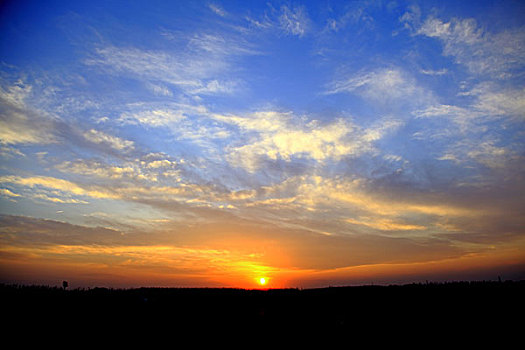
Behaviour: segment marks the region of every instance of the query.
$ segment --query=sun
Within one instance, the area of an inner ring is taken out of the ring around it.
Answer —
[[[266,285],[268,282],[267,278],[263,277],[259,277],[261,278],[258,278],[258,283],[262,286]]]

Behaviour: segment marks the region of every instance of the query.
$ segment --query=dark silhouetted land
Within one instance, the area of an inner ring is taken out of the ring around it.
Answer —
[[[125,329],[128,335],[134,332],[179,332],[185,329],[276,330],[301,329],[307,331],[350,331],[356,334],[361,329],[393,329],[415,333],[438,329],[442,332],[466,332],[474,329],[478,335],[489,335],[496,329],[503,330],[509,336],[522,334],[523,326],[525,281],[508,281],[504,282],[467,282],[416,284],[397,286],[334,287],[318,289],[282,289],[270,290],[159,288],[115,289],[100,288],[67,290],[55,287],[0,285],[3,316],[13,329],[48,329],[55,332],[72,331],[114,332],[118,329]]]

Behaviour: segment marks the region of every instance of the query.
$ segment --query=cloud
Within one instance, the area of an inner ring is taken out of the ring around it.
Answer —
[[[438,39],[444,44],[443,54],[447,56],[453,56],[457,63],[464,65],[474,74],[488,74],[496,78],[503,79],[518,74],[525,63],[525,27],[513,28],[497,33],[491,33],[478,26],[474,19],[462,19],[454,18],[447,22],[430,16],[421,25],[415,33]]]
[[[5,145],[0,145],[0,157],[4,158],[5,159],[9,159],[17,157],[25,157],[25,154],[15,147],[10,146],[3,144]]]
[[[143,106],[131,106],[130,111],[122,114],[118,121],[124,124],[138,124],[148,128],[159,128],[170,132],[172,137],[176,139],[194,144],[211,153],[216,153],[217,147],[215,141],[228,139],[231,135],[230,131],[226,128],[216,123],[210,116],[211,114],[206,107],[199,105],[195,105],[180,103],[173,103],[159,110],[147,104]]]
[[[32,94],[32,86],[19,81],[11,85],[5,86],[0,86],[0,143],[5,145],[8,144],[47,144],[56,142],[56,138],[54,134],[54,124],[53,119],[43,111],[33,109],[28,105],[26,101]]]
[[[104,66],[111,69],[116,73],[130,73],[148,81],[161,81],[182,87],[193,87],[201,85],[199,79],[204,77],[219,69],[214,62],[208,66],[201,66],[196,56],[196,61],[191,62],[186,57],[180,57],[161,51],[145,51],[134,48],[121,48],[110,46],[108,47],[96,49],[94,58],[87,60],[85,64]]]
[[[449,73],[448,69],[444,68],[439,70],[435,70],[427,69],[428,70],[422,69],[420,71],[421,73],[426,75],[437,76],[445,75],[445,74]]]
[[[388,68],[377,69],[370,72],[362,72],[356,75],[336,80],[328,85],[328,89],[324,94],[352,93],[361,96],[377,104],[389,106],[391,109],[393,104],[406,104],[416,106],[429,105],[435,98],[431,92],[418,85],[415,79],[406,72],[399,68],[394,67]]]
[[[365,217],[366,218],[352,219],[346,219],[346,222],[353,224],[366,226],[383,231],[402,231],[425,230],[426,226],[410,224],[405,223],[397,221],[390,219],[373,219]]]
[[[118,120],[126,124],[135,124],[137,123],[153,127],[159,127],[173,125],[178,123],[186,119],[187,115],[191,113],[192,115],[195,111],[199,112],[199,109],[191,106],[177,106],[177,108],[171,109],[142,110],[142,111],[123,113]]]
[[[93,176],[108,179],[120,179],[127,176],[134,176],[137,170],[130,166],[113,166],[94,161],[82,160],[75,161],[65,161],[55,167],[63,172],[78,174],[89,177]]]
[[[61,257],[76,265],[93,264],[94,259],[107,268],[122,268],[129,273],[137,269],[145,269],[162,274],[199,272],[202,276],[224,274],[246,277],[270,271],[277,272],[296,271],[308,269],[323,270],[381,263],[428,261],[461,256],[465,251],[437,239],[415,240],[366,235],[352,236],[337,236],[315,235],[303,230],[278,228],[270,224],[265,227],[257,224],[239,223],[235,225],[223,222],[188,227],[174,242],[167,232],[124,232],[114,229],[76,225],[49,220],[16,216],[0,216],[0,228],[1,252],[20,253],[26,259],[33,260],[36,256],[41,263]]]
[[[441,135],[445,135],[449,137],[453,135],[457,136],[461,133],[463,138],[466,133],[470,134],[483,129],[480,125],[480,118],[484,117],[484,114],[472,107],[461,107],[453,105],[435,104],[437,105],[431,105],[423,109],[413,111],[412,114],[417,118],[445,118],[455,124],[454,128],[448,128],[445,130],[441,130],[441,133],[436,130],[436,126],[429,128],[428,132],[433,134],[432,137],[435,138]]]
[[[0,195],[8,197],[20,197],[20,195],[16,193],[11,192],[9,189],[1,188],[0,191]]]
[[[241,247],[253,252],[262,253],[260,261],[269,267],[297,270],[313,269],[318,271],[378,263],[391,263],[395,261],[425,261],[444,258],[463,254],[462,249],[452,246],[447,242],[431,238],[417,240],[370,235],[333,235],[319,234],[307,229],[294,228],[277,226],[270,222],[263,224],[247,224],[242,222],[236,225],[228,223],[211,224],[192,229],[186,234],[213,244],[218,249],[225,247]],[[384,250],[380,247],[390,247]]]
[[[48,89],[55,90],[53,86],[46,86],[45,92],[41,90],[41,85],[36,88],[20,80],[10,86],[0,86],[0,150],[6,157],[23,156],[22,152],[8,145],[27,145],[36,144],[40,145],[59,144],[57,143],[87,147],[86,141],[99,150],[103,150],[100,146],[108,147],[113,150],[127,152],[134,150],[134,142],[120,138],[92,128],[86,131],[77,126],[75,118],[70,115],[60,116],[63,108],[57,105],[56,96],[50,98]]]
[[[115,75],[131,76],[144,82],[147,88],[160,95],[169,96],[173,94],[173,88],[190,95],[209,94],[230,94],[236,91],[241,82],[232,73],[231,69],[237,58],[242,56],[257,54],[241,37],[234,37],[228,33],[223,34],[219,33],[198,33],[184,38],[184,45],[178,42],[173,44],[168,50],[144,50],[133,47],[123,47],[109,46],[97,48],[91,57],[84,62],[88,65],[100,67]]]
[[[239,90],[240,85],[239,81],[231,81],[227,80],[225,81],[211,80],[205,83],[200,86],[193,89],[188,89],[191,94],[203,95],[207,95],[226,94],[224,95],[232,94]]]
[[[100,227],[94,228],[50,220],[20,216],[0,215],[0,233],[3,243],[8,244],[3,248],[23,247],[32,248],[40,246],[59,245],[83,245],[100,244],[106,246],[110,246],[119,242],[123,243],[125,241],[120,232],[110,229]],[[10,231],[12,235],[10,238],[5,234]]]
[[[282,29],[285,33],[289,35],[293,35],[301,37],[306,34],[310,25],[309,23],[310,21],[306,10],[303,6],[290,8],[285,5],[281,6],[281,12],[279,18],[279,23]]]
[[[389,216],[393,219],[404,215],[417,214],[421,214],[433,216],[466,216],[470,217],[483,214],[483,210],[450,203],[429,200],[422,196],[419,198],[413,198],[409,196],[395,199],[388,198],[393,194],[384,194],[373,190],[373,181],[364,179],[347,180],[345,179],[330,179],[320,178],[313,182],[309,181],[300,187],[300,193],[309,194],[310,198],[315,195],[313,202],[322,205],[334,200],[347,205],[354,210],[356,214],[360,213],[364,216]]]
[[[403,23],[405,29],[407,29],[413,31],[415,26],[420,26],[421,22],[421,10],[419,6],[417,5],[412,5],[408,7],[408,9],[399,19],[400,22]]]
[[[115,173],[118,167],[101,166],[88,172],[81,183],[53,177],[37,176],[24,177],[8,175],[0,177],[0,184],[11,184],[20,189],[26,197],[57,202],[82,203],[88,198],[104,200],[117,200],[141,203],[145,203],[159,207],[166,205],[175,206],[179,205],[179,210],[185,208],[189,210],[193,207],[218,207],[224,203],[217,203],[213,201],[217,190],[215,185],[209,184],[201,184],[182,181],[180,174],[177,169],[163,168],[143,168],[133,173]],[[84,167],[80,161],[75,164],[61,164],[61,168],[66,174],[81,171]],[[93,176],[105,179],[102,183],[95,180]],[[39,198],[35,198],[35,193],[44,195]],[[52,200],[56,197],[60,200]],[[125,179],[129,181],[121,181]]]
[[[180,165],[184,164],[183,160],[177,161],[165,155],[155,155],[149,154],[139,159],[129,160],[117,165],[115,164],[108,164],[99,160],[79,159],[72,161],[65,161],[55,166],[60,171],[67,174],[78,174],[88,179],[95,177],[108,180],[131,180],[139,182],[156,182],[169,179],[177,182],[181,182],[181,172]]]
[[[29,177],[24,177],[7,175],[5,176],[0,176],[0,183],[9,183],[32,188],[41,187],[58,190],[64,193],[82,196],[87,196],[92,198],[107,199],[117,199],[121,197],[119,195],[100,188],[84,188],[70,181],[65,180],[52,177],[39,176]]]
[[[316,120],[306,122],[290,113],[284,113],[272,111],[260,111],[246,116],[224,115],[215,114],[211,116],[213,119],[236,126],[251,139],[248,143],[238,146],[234,145],[230,146],[228,158],[231,163],[253,172],[259,167],[261,159],[290,161],[295,157],[312,159],[316,161],[332,160],[336,161],[346,156],[355,156],[373,150],[373,142],[379,140],[387,133],[399,126],[399,122],[391,121],[380,126],[362,130],[348,120],[340,119],[324,124]]]
[[[512,173],[510,167],[512,163],[523,161],[523,158],[515,148],[515,145],[508,145],[504,146],[495,136],[486,135],[478,139],[466,139],[452,142],[445,150],[444,155],[438,158],[440,160],[449,160],[466,167],[471,167],[476,164],[495,170],[500,170],[509,175]]]
[[[227,14],[227,13],[223,8],[218,5],[213,3],[209,3],[208,6],[209,9],[216,14],[221,17],[225,17]]]
[[[509,150],[503,147],[499,147],[495,146],[493,142],[488,141],[478,143],[475,148],[468,151],[467,156],[473,159],[482,164],[491,168],[504,168],[508,157]]]
[[[146,84],[147,88],[152,91],[155,95],[162,96],[169,96],[169,97],[173,96],[173,94],[170,89],[165,86],[161,84],[157,84],[150,83]]]
[[[492,117],[497,116],[502,116],[513,119],[517,121],[523,121],[525,118],[525,88],[515,88],[497,89],[493,88],[485,89],[474,89],[469,94],[477,97],[477,101],[474,106],[475,109],[484,114]]]
[[[336,234],[343,234],[352,228],[350,232],[375,233],[379,231],[412,231],[432,229],[440,218],[466,218],[470,220],[486,215],[493,210],[470,203],[465,204],[453,197],[437,196],[427,193],[414,195],[411,189],[396,192],[395,186],[361,178],[350,179],[342,177],[333,178],[316,175],[298,175],[272,185],[259,187],[247,197],[238,199],[234,206],[240,209],[237,215],[246,215],[251,212],[242,208],[253,208],[253,218],[260,220],[267,219],[276,224],[286,226],[292,223],[298,227],[314,231],[316,227],[325,232],[330,231]],[[354,225],[341,225],[346,222]],[[363,227],[357,229],[355,225]]]
[[[420,131],[420,136],[426,137],[435,141],[446,142],[446,146],[438,160],[450,160],[461,166],[474,166],[473,162],[492,169],[503,169],[520,158],[520,150],[523,146],[519,139],[510,136],[525,116],[525,90],[517,88],[503,88],[491,83],[482,83],[460,95],[468,97],[468,103],[462,106],[438,104],[429,106],[411,113],[418,118],[429,118],[434,119],[441,118],[453,123],[454,126],[433,121]]]
[[[172,107],[158,110],[140,106],[138,111],[123,113],[119,120],[124,123],[139,124],[149,127],[167,127],[177,140],[188,141],[199,146],[219,161],[227,160],[230,164],[253,172],[267,161],[284,161],[293,165],[295,159],[313,160],[319,162],[331,160],[338,161],[345,157],[355,157],[375,150],[374,143],[399,128],[404,122],[394,118],[381,118],[367,128],[358,127],[348,119],[342,118],[326,122],[297,116],[292,113],[266,110],[247,113],[243,115],[215,113],[200,105],[172,104]],[[219,141],[227,152],[216,153]]]
[[[32,197],[34,199],[38,199],[61,204],[88,204],[88,202],[87,201],[70,198],[65,198],[51,197],[45,194],[39,193],[35,194],[33,194]]]
[[[274,7],[271,3],[267,3],[267,7],[262,16],[255,17],[248,15],[243,18],[249,23],[249,27],[244,29],[248,32],[252,32],[255,31],[257,33],[262,31],[270,33],[274,35],[280,36],[284,35],[302,38],[310,32],[312,28],[312,22],[305,6],[299,5],[283,5],[278,8]]]
[[[201,244],[177,244],[164,232],[149,232],[145,234],[133,231],[127,232],[109,228],[84,226],[43,219],[2,215],[0,219],[0,238],[1,244],[0,253],[3,266],[16,266],[20,260],[31,261],[37,264],[32,266],[32,273],[41,274],[51,266],[53,270],[62,270],[56,260],[67,260],[69,266],[73,266],[76,275],[81,274],[89,267],[90,272],[98,271],[107,274],[109,270],[113,276],[118,275],[133,276],[140,279],[143,273],[182,278],[187,274],[198,274],[200,280],[209,283],[219,276],[234,276],[234,281],[239,282],[239,276],[246,278],[247,274],[268,272],[270,268],[261,263],[261,255],[245,249],[239,249],[233,245],[228,248],[208,246]]]
[[[93,129],[91,129],[83,133],[84,138],[88,141],[93,143],[98,144],[106,145],[116,150],[121,151],[132,151],[134,148],[134,142],[110,135],[104,132]]]

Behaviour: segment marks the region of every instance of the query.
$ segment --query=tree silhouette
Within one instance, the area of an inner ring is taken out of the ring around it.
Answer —
[[[68,286],[68,282],[67,281],[63,281],[62,284],[64,290],[66,290]]]

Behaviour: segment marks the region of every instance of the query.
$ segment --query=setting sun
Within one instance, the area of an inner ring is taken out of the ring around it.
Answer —
[[[267,279],[263,277],[262,277],[258,279],[258,283],[263,286],[264,285],[268,284],[267,283]]]

